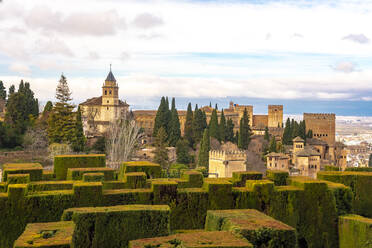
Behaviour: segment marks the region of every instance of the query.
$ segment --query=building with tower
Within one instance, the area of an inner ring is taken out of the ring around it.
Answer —
[[[102,87],[102,95],[98,97],[94,97],[87,100],[79,105],[81,110],[84,132],[87,137],[93,137],[104,133],[111,122],[127,112],[129,108],[129,106],[126,102],[119,99],[119,87],[115,78],[111,70],[111,65],[110,70]]]

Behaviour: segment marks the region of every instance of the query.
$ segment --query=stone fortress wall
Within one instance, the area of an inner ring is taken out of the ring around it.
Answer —
[[[334,146],[335,144],[336,117],[335,114],[331,113],[304,113],[303,118],[306,124],[306,132],[307,132],[312,129],[313,133],[313,137],[325,141],[330,146]]]

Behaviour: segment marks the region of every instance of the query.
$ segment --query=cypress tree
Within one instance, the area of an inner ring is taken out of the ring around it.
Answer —
[[[193,125],[193,131],[194,143],[196,144],[200,142],[202,140],[203,132],[206,127],[206,122],[204,114],[202,110],[197,108],[197,104],[194,112]]]
[[[299,128],[298,135],[300,137],[305,141],[306,141],[306,128],[305,121],[300,121],[300,123],[298,127]]]
[[[372,167],[372,152],[369,156],[368,167]]]
[[[65,75],[61,75],[56,91],[56,97],[57,101],[48,119],[48,133],[49,143],[62,143],[71,144],[73,139],[76,134],[76,115],[72,111],[75,106],[70,103],[72,100],[71,95]]]
[[[296,137],[300,136],[299,123],[298,125],[297,121],[295,121],[293,122],[292,135],[292,139],[296,138]]]
[[[75,135],[72,140],[71,143],[72,148],[75,152],[79,152],[84,151],[85,147],[86,139],[84,135],[80,108],[79,106],[76,115],[76,120]]]
[[[265,127],[264,139],[268,141],[269,142],[270,141],[270,137],[268,127]]]
[[[226,131],[227,127],[226,125],[226,121],[223,109],[222,108],[221,114],[219,128],[219,133],[220,143],[221,141],[226,142]]]
[[[284,145],[291,145],[292,143],[292,137],[291,126],[291,122],[289,118],[287,118],[283,134],[283,136],[282,140]]]
[[[198,166],[203,166],[207,168],[208,171],[209,169],[209,158],[210,144],[210,140],[209,131],[207,127],[204,131],[203,135],[203,139],[202,139],[200,148],[198,156]]]
[[[234,138],[234,143],[237,144],[238,144],[239,140],[239,131],[236,131]]]
[[[245,109],[244,112],[243,116],[240,121],[239,135],[238,138],[238,147],[241,149],[248,149],[248,146],[250,141],[251,131],[249,125],[249,119],[247,109]]]
[[[273,136],[270,142],[269,147],[269,152],[277,152],[277,146],[275,137]]]
[[[192,110],[191,103],[189,103],[187,108],[186,119],[184,129],[184,137],[188,142],[191,148],[192,147],[193,147],[194,142],[193,141],[193,130],[192,126],[193,120],[193,114]]]
[[[229,118],[227,121],[226,126],[226,141],[234,142],[234,124],[232,120],[232,119]]]
[[[8,96],[9,96],[14,93],[15,93],[15,86],[13,85],[12,84],[9,88],[9,92]]]
[[[157,135],[155,139],[155,145],[154,158],[154,162],[160,164],[163,169],[168,169],[168,153],[166,148],[167,144],[166,141],[167,137],[165,129],[162,127],[160,127],[157,133]]]
[[[155,119],[153,132],[153,136],[156,137],[158,131],[162,126],[166,131],[168,128],[168,118],[169,106],[167,107],[166,101],[165,97],[162,97],[156,115]]]
[[[177,143],[181,136],[180,124],[179,119],[178,112],[175,106],[175,98],[172,98],[171,117],[169,135],[169,140],[168,138],[169,144],[169,145],[175,147]]]
[[[307,134],[307,138],[313,138],[313,131],[310,129]]]
[[[189,146],[187,140],[183,139],[179,139],[176,145],[177,163],[188,164],[191,162],[191,157],[189,153]]]
[[[2,81],[0,79],[0,99],[1,99],[5,100],[6,98],[7,93],[6,90],[5,86],[4,86]]]
[[[219,137],[219,132],[218,119],[216,107],[212,112],[212,113],[209,125],[209,133],[210,137],[217,138],[215,139],[220,140]]]

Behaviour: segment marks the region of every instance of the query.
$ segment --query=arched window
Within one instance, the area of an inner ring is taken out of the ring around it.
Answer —
[[[107,90],[105,90],[105,95],[107,95]]]

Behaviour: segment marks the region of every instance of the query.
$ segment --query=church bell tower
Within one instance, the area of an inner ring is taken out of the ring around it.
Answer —
[[[119,105],[118,88],[119,90],[118,84],[117,86],[116,80],[111,70],[111,64],[110,67],[110,71],[108,75],[102,88],[102,105],[107,106],[115,106]]]

